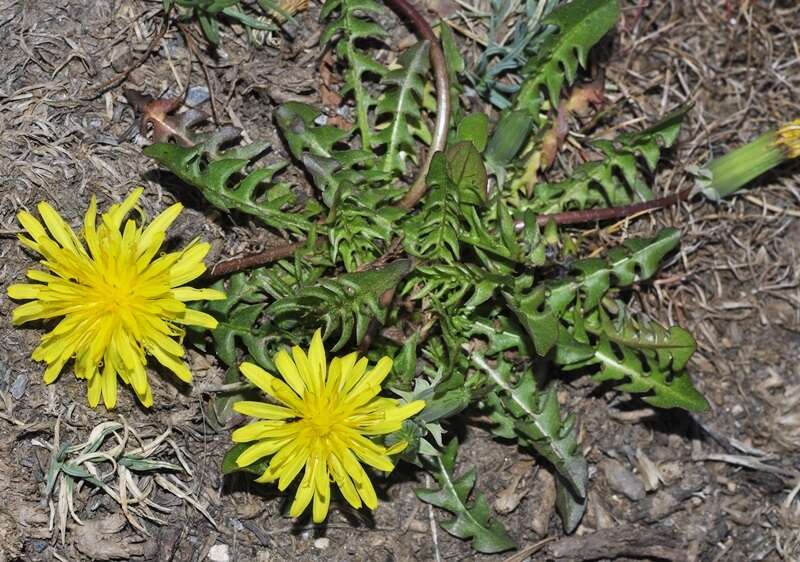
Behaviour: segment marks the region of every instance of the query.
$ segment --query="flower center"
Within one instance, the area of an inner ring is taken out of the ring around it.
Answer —
[[[122,309],[130,309],[135,293],[134,288],[128,280],[104,280],[98,283],[93,287],[92,296],[97,303],[108,313],[117,313]]]
[[[306,393],[303,399],[307,406],[303,419],[318,437],[325,437],[335,430],[336,426],[342,423],[342,417],[335,404],[324,397],[318,397],[310,393]]]

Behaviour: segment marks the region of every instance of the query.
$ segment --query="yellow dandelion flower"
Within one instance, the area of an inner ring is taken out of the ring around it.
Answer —
[[[181,286],[205,272],[203,260],[210,248],[209,244],[195,241],[183,250],[157,256],[167,229],[181,212],[182,204],[174,204],[147,225],[138,226],[133,219],[122,222],[136,204],[143,190],[137,188],[120,204],[112,205],[96,225],[97,203],[93,197],[85,217],[81,241],[71,228],[51,206],[42,201],[37,207],[45,226],[28,212],[20,211],[18,220],[30,237],[18,236],[22,244],[42,256],[41,264],[49,271],[30,269],[26,275],[36,283],[11,285],[7,292],[11,298],[32,301],[15,308],[12,318],[14,326],[34,320],[63,317],[33,352],[32,359],[48,363],[43,380],[47,385],[56,379],[69,359],[73,357],[75,377],[88,381],[88,402],[95,408],[102,395],[106,408],[114,408],[117,395],[117,376],[132,387],[143,406],[152,406],[152,395],[145,369],[147,353],[186,382],[191,382],[192,376],[182,358],[185,352],[181,342],[186,324],[214,329],[218,322],[210,315],[187,308],[187,301],[223,299],[225,295],[219,291]]]
[[[800,118],[784,125],[778,130],[776,144],[784,149],[788,158],[792,159],[800,157]]]
[[[255,481],[264,483],[277,481],[279,490],[284,491],[300,472],[304,472],[289,512],[292,517],[301,516],[313,499],[313,522],[320,523],[327,517],[331,496],[331,482],[335,483],[348,503],[357,509],[364,505],[371,509],[377,508],[377,496],[362,463],[387,473],[395,468],[389,456],[403,450],[407,444],[402,441],[387,449],[367,437],[387,434],[400,429],[403,421],[424,409],[424,400],[401,405],[398,400],[378,396],[383,381],[392,368],[392,359],[384,357],[368,372],[366,358],[359,359],[356,353],[333,358],[328,365],[319,329],[313,336],[308,354],[295,345],[291,355],[283,350],[275,356],[274,361],[283,381],[251,363],[243,363],[240,370],[256,386],[275,400],[277,404],[241,400],[233,406],[237,412],[262,419],[234,431],[232,438],[237,443],[255,442],[240,454],[236,461],[238,466],[245,467],[271,454],[267,470]]]

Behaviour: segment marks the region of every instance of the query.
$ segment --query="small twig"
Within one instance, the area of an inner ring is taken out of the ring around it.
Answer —
[[[537,225],[543,226],[552,221],[559,225],[565,225],[599,221],[622,218],[648,211],[661,209],[678,203],[688,198],[691,193],[692,189],[688,188],[675,194],[661,198],[624,206],[613,207],[575,211],[569,211],[560,213],[539,215],[537,219]],[[522,230],[525,226],[524,221],[519,221],[514,224],[517,231]]]
[[[107,91],[117,86],[126,80],[131,73],[142,65],[156,49],[165,35],[169,27],[169,13],[165,13],[163,19],[161,29],[156,33],[143,54],[123,71],[104,83],[97,87],[95,91],[88,94],[81,99],[84,101],[91,101],[96,99]]]
[[[288,257],[305,245],[306,241],[302,240],[297,242],[289,243],[279,246],[269,248],[260,252],[230,259],[221,261],[217,263],[209,269],[206,275],[206,279],[215,279],[227,274],[262,265]]]
[[[58,553],[55,549],[55,547],[50,547],[50,551],[52,556],[61,562],[69,562],[69,561]]]
[[[609,417],[618,421],[632,423],[638,423],[643,419],[651,417],[656,415],[656,411],[651,408],[643,408],[641,409],[627,411],[611,410],[609,413]]]
[[[779,216],[784,215],[794,217],[800,217],[800,210],[783,208],[769,203],[752,195],[744,195],[743,198],[752,203],[761,207],[766,211],[770,211],[775,213]]]
[[[23,422],[17,419],[10,415],[8,415],[4,413],[0,413],[0,419],[2,419],[12,424],[22,427],[26,425],[25,422]]]
[[[721,462],[733,465],[745,467],[754,470],[766,472],[778,475],[788,479],[795,479],[799,477],[800,473],[794,470],[768,465],[756,457],[745,455],[723,454],[706,454],[708,455],[695,456],[692,460],[701,462],[708,461]]]
[[[428,504],[428,515],[434,549],[435,559],[436,562],[441,562],[441,558],[439,550],[437,526],[432,504]],[[426,486],[431,486],[432,481],[430,475],[426,473]]]
[[[410,4],[405,0],[386,0],[389,7],[399,15],[409,20],[415,32],[430,43],[430,58],[435,80],[437,103],[437,115],[431,145],[424,163],[421,167],[413,184],[400,203],[400,207],[406,209],[412,209],[424,194],[427,188],[426,175],[434,154],[444,149],[449,126],[450,110],[450,87],[446,60],[440,42],[424,17]]]
[[[688,562],[688,555],[678,534],[665,528],[655,527],[647,528],[628,524],[599,530],[585,535],[565,537],[548,545],[543,559],[568,560],[572,562],[601,559],[615,559],[623,557],[638,558],[655,558],[681,562]]]
[[[249,382],[233,382],[235,383],[219,384],[211,384],[200,386],[198,390],[202,393],[231,392],[246,390],[251,390],[257,388]]]
[[[523,562],[533,554],[539,551],[545,545],[555,540],[558,537],[548,537],[524,548],[504,560],[503,562]]]
[[[216,101],[211,81],[209,75],[207,66],[203,61],[193,37],[191,35],[191,31],[187,29],[184,25],[178,24],[178,27],[182,34],[190,52],[197,60],[203,73],[209,95],[209,103],[211,108],[212,116],[215,125],[219,126],[220,121],[219,120],[216,108]],[[187,84],[187,93],[188,91],[188,82]]]

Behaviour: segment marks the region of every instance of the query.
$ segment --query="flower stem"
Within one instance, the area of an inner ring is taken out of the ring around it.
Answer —
[[[698,177],[697,181],[700,191],[712,200],[719,200],[730,195],[756,178],[789,159],[800,157],[800,118],[781,127],[777,130],[768,132],[755,140],[727,154],[715,159],[697,173]]]
[[[387,5],[399,15],[408,19],[417,34],[430,43],[430,58],[435,80],[437,103],[437,113],[432,142],[424,163],[421,167],[411,187],[400,203],[400,207],[407,209],[412,209],[424,194],[427,188],[426,181],[427,172],[434,154],[444,149],[448,132],[450,115],[450,87],[445,56],[440,42],[424,17],[409,3],[405,0],[386,0]]]

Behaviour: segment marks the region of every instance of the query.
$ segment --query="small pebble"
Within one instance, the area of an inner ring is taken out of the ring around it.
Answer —
[[[624,467],[620,462],[614,459],[605,459],[600,463],[600,467],[606,477],[610,487],[616,492],[620,493],[633,501],[638,501],[644,498],[646,494],[642,481],[632,472]]]
[[[209,100],[210,96],[208,88],[201,86],[193,86],[188,89],[184,102],[189,107],[196,108]]]
[[[209,551],[207,559],[212,562],[230,562],[229,548],[228,545],[222,544],[213,545]]]
[[[684,473],[684,467],[678,461],[669,461],[658,464],[659,473],[662,480],[667,486],[681,479]]]
[[[323,538],[319,538],[314,541],[314,547],[320,550],[324,550],[328,548],[330,544],[330,540],[328,538],[322,537]]]
[[[9,368],[0,360],[0,390],[5,390],[8,386],[11,373]]]
[[[27,374],[22,374],[18,375],[11,387],[10,392],[15,400],[19,400],[24,394],[27,386],[28,380]]]

